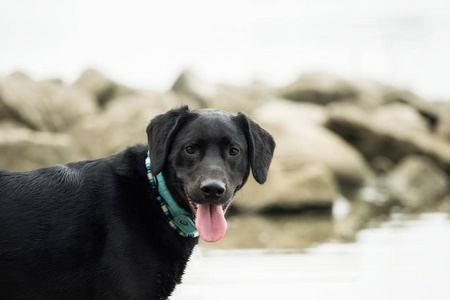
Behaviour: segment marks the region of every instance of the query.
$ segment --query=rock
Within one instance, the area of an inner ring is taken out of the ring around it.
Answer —
[[[197,104],[194,103],[193,107],[204,108],[216,108],[224,110],[231,113],[244,112],[250,112],[260,105],[273,97],[274,93],[273,89],[261,83],[256,82],[247,86],[218,85],[214,86],[208,83],[200,78],[190,70],[186,70],[181,74],[173,85],[172,90],[179,95],[183,95],[195,100]]]
[[[108,102],[112,99],[120,96],[129,94],[134,91],[129,88],[124,86],[116,83],[99,72],[93,69],[86,69],[82,74],[73,85],[73,86],[86,91],[93,95],[97,100],[98,104],[103,107]]]
[[[406,106],[392,105],[381,107],[374,111],[368,111],[351,104],[335,104],[329,107],[329,115],[326,126],[341,136],[359,150],[376,169],[377,167],[375,161],[386,160],[392,161],[392,165],[396,163],[404,157],[410,154],[422,154],[430,157],[439,164],[442,165],[443,169],[450,173],[450,144],[432,133],[424,125],[418,114]]]
[[[440,112],[439,118],[436,130],[436,134],[443,139],[449,142],[450,142],[450,101],[448,102],[442,103],[438,103],[436,106]]]
[[[273,99],[256,110],[254,114],[257,119],[262,120],[267,123],[280,123],[280,122],[293,124],[302,123],[306,123],[316,125],[324,125],[327,119],[327,113],[323,106],[310,103],[295,102],[283,99]]]
[[[391,92],[393,88],[384,84],[373,80],[362,79],[358,79],[353,82],[358,91],[358,97],[352,103],[361,107],[369,109],[373,109],[386,104],[386,100],[385,95]]]
[[[207,101],[214,96],[216,92],[215,87],[207,83],[201,79],[195,74],[190,70],[184,70],[180,75],[172,86],[171,90],[179,94],[183,94],[196,100],[200,108],[204,108],[207,107]]]
[[[302,102],[309,102],[317,104],[325,105],[335,101],[352,100],[356,99],[359,96],[358,89],[352,84],[350,82],[333,75],[325,73],[308,73],[303,75],[295,82],[279,90],[280,96],[291,100]]]
[[[3,119],[11,119],[27,125],[31,129],[56,132],[60,131],[64,131],[67,127],[76,122],[83,116],[96,113],[97,107],[94,99],[88,94],[78,89],[70,87],[65,87],[49,82],[42,82],[38,83],[32,80],[25,75],[20,73],[15,73],[0,80],[0,108],[2,108],[0,115]]]
[[[1,120],[1,117],[0,120],[0,135],[3,130],[21,129],[29,129],[27,126],[22,123],[20,123],[17,121],[11,119],[7,119]]]
[[[341,186],[358,186],[370,180],[373,174],[362,156],[349,144],[340,137],[332,132],[321,126],[314,124],[315,121],[310,122],[307,118],[300,118],[296,121],[289,119],[284,120],[283,116],[289,115],[291,111],[281,114],[282,106],[286,109],[292,109],[280,102],[280,108],[275,109],[276,103],[268,103],[253,113],[254,118],[262,124],[262,126],[272,133],[277,144],[277,148],[275,152],[275,159],[286,170],[297,170],[310,163],[322,163],[330,169]],[[267,104],[270,109],[265,108]]]
[[[41,81],[40,82],[40,83],[49,84],[55,85],[63,87],[64,85],[64,81],[62,79],[58,78],[48,78],[50,79],[45,79]]]
[[[386,182],[392,198],[400,203],[402,206],[412,210],[416,210],[426,208],[435,203],[442,198],[449,192],[450,186],[450,181],[448,175],[442,170],[432,161],[426,157],[422,156],[409,156],[404,159],[388,174]]]
[[[352,87],[348,89],[353,91],[353,96],[341,97],[333,97],[337,99],[330,101],[323,101],[323,104],[326,104],[339,101],[340,102],[346,102],[368,110],[374,109],[391,104],[394,104],[407,106],[416,111],[425,122],[429,130],[434,130],[438,122],[440,115],[439,109],[432,103],[421,98],[410,91],[383,84],[377,81],[362,79],[355,80],[350,83],[341,84],[345,80],[326,74],[321,74],[325,78],[329,77],[328,81],[330,86],[350,85]],[[332,85],[331,82],[336,82],[336,84]],[[305,82],[303,85],[307,85]]]
[[[385,93],[385,103],[403,103],[408,105],[413,108],[427,121],[429,129],[434,130],[438,122],[439,112],[433,104],[424,100],[413,93],[407,90],[397,89],[392,88],[392,89]]]
[[[165,94],[148,91],[137,93],[116,98],[107,103],[104,110],[101,114],[87,117],[83,119],[75,126],[71,128],[70,133],[79,145],[83,154],[87,158],[96,158],[111,154],[122,148],[139,143],[147,143],[146,128],[149,122],[153,117],[181,104],[179,98],[172,94]]]
[[[359,97],[353,103],[364,108],[371,109],[391,104],[402,104],[415,110],[420,116],[426,122],[428,129],[434,130],[439,116],[439,109],[429,101],[426,101],[408,90],[400,89],[374,81],[368,80],[363,80],[355,80],[353,83],[358,90]]]
[[[334,200],[337,195],[337,187],[332,173],[327,167],[319,163],[311,163],[295,169],[284,166],[275,158],[272,164],[269,178],[264,185],[259,185],[256,181],[251,178],[244,188],[242,193],[244,199],[236,201],[234,205],[240,210],[249,211],[269,211],[274,210],[291,211],[295,211],[304,207],[313,206],[331,207]]]
[[[78,153],[74,144],[70,136],[60,133],[38,132],[23,128],[14,128],[11,126],[2,126],[0,137],[0,169],[4,169],[14,171],[22,171],[36,169],[38,168],[52,166],[56,164],[66,163],[79,159]]]
[[[378,107],[370,112],[371,114],[372,122],[378,124],[384,128],[388,130],[394,130],[404,132],[410,131],[411,132],[415,132],[430,133],[430,129],[426,120],[423,118],[421,116],[416,109],[406,104],[396,103],[392,104]]]
[[[251,113],[265,103],[273,99],[274,95],[274,90],[262,83],[256,82],[246,86],[242,86],[220,85],[216,86],[216,94],[207,100],[208,107],[218,108],[234,114],[241,112]]]

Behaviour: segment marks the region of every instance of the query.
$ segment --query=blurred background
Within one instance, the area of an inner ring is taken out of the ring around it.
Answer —
[[[444,299],[446,284],[442,279],[450,276],[449,250],[450,171],[450,2],[443,0],[373,0],[355,1],[308,0],[172,1],[47,1],[0,0],[0,168],[19,171],[108,155],[124,147],[146,141],[145,128],[151,118],[181,104],[187,104],[192,108],[216,107],[235,113],[243,110],[275,136],[277,147],[267,183],[261,187],[251,180],[236,198],[228,217],[229,229],[225,238],[217,244],[201,244],[184,281],[172,299],[211,299],[211,292],[222,292],[218,299],[249,298],[272,299],[279,295],[297,296],[299,286],[307,299]]]

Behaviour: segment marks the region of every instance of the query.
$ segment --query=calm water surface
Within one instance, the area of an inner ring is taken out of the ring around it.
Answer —
[[[413,219],[398,214],[375,228],[366,229],[359,232],[355,243],[322,243],[312,247],[274,250],[262,249],[215,249],[201,243],[188,266],[183,282],[174,293],[171,299],[195,300],[244,299],[280,299],[284,297],[291,299],[396,299],[412,300],[417,299],[450,299],[449,291],[450,283],[450,216],[445,213],[430,213],[421,215]],[[308,227],[300,227],[297,237],[289,230],[295,223],[281,225],[281,221],[278,226],[287,228],[287,240],[296,238],[302,235],[307,239],[309,233],[302,232]],[[319,227],[322,234],[319,238],[318,243],[326,238],[327,221],[319,220],[311,223],[309,228]],[[267,244],[275,233],[263,232],[256,240],[256,245]],[[224,239],[228,239],[233,232],[234,221],[231,221],[230,231]],[[252,234],[253,226],[260,227],[251,223],[250,228],[240,227],[242,231],[248,230]],[[235,241],[230,245],[240,244]]]

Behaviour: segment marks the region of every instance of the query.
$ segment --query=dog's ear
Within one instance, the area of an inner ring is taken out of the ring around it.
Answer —
[[[238,113],[237,119],[245,134],[248,146],[248,154],[253,176],[258,183],[263,184],[266,180],[268,171],[273,155],[276,144],[272,136],[258,124],[242,113]]]
[[[148,142],[151,162],[151,168],[153,175],[159,174],[163,168],[170,150],[173,139],[180,127],[187,119],[187,117],[190,113],[188,106],[184,105],[178,108],[173,109],[152,119],[146,130],[148,138]]]

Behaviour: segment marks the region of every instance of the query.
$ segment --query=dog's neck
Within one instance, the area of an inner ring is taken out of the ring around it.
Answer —
[[[178,205],[167,188],[164,178],[161,172],[155,176],[151,173],[151,163],[149,153],[147,153],[147,157],[145,161],[147,172],[147,176],[151,186],[158,194],[156,199],[160,205],[163,212],[166,217],[170,227],[180,234],[181,236],[194,238],[199,236],[199,235],[191,214]]]

